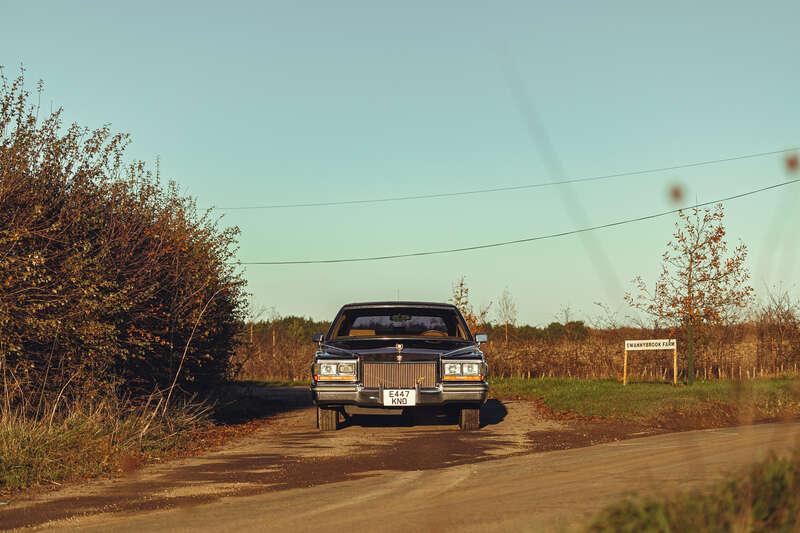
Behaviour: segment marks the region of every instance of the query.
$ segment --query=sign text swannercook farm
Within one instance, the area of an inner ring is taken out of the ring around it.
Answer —
[[[626,340],[625,345],[623,369],[623,385],[627,385],[628,377],[628,351],[655,350],[673,350],[673,384],[677,384],[677,346],[676,339],[649,339],[647,340]]]
[[[653,340],[625,340],[625,350],[629,351],[642,350],[651,350],[672,349],[676,348],[676,339],[657,339]]]

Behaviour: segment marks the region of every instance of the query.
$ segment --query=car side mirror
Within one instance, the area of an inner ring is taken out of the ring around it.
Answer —
[[[475,335],[475,341],[479,344],[483,343],[488,341],[488,335],[484,333],[479,333]]]
[[[322,344],[324,340],[324,334],[322,333],[316,333],[311,336],[312,341],[318,344]]]

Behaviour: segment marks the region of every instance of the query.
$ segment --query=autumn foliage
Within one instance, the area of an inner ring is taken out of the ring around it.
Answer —
[[[747,248],[742,242],[729,254],[724,223],[724,209],[721,203],[712,208],[696,208],[678,213],[675,232],[662,257],[662,272],[653,289],[649,290],[645,282],[640,278],[633,280],[638,294],[626,294],[626,299],[631,306],[650,315],[656,325],[679,327],[685,332],[687,340],[687,353],[688,379],[691,384],[695,378],[695,333],[704,328],[735,323],[752,301],[753,289],[749,284],[749,272],[746,266]]]
[[[45,115],[25,88],[23,76],[10,80],[2,75],[0,93],[0,361],[5,399],[45,394],[88,397],[109,388],[146,391],[169,387],[175,379],[180,388],[206,387],[227,375],[242,306],[244,282],[234,266],[235,229],[221,229],[209,213],[199,213],[193,201],[181,195],[174,184],[162,185],[157,169],[151,172],[143,162],[125,163],[124,156],[128,138],[105,127],[94,130],[63,123],[61,110]]]

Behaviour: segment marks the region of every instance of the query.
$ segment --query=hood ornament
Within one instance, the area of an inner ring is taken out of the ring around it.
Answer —
[[[395,345],[395,350],[397,351],[396,360],[398,362],[402,362],[403,358],[402,353],[403,348],[404,348],[403,344],[399,343],[398,343],[396,344]]]

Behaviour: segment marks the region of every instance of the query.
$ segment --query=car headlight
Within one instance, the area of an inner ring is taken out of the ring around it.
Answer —
[[[462,371],[462,363],[445,363],[444,368],[444,375],[461,375]]]
[[[462,366],[462,374],[466,376],[476,376],[480,374],[480,363],[463,363]]]
[[[483,379],[483,375],[484,363],[475,361],[473,362],[443,362],[443,380],[448,381],[478,381]]]
[[[337,363],[319,363],[319,374],[324,376],[337,375]]]
[[[341,375],[355,375],[355,363],[339,363],[337,369],[337,373]]]
[[[356,381],[356,372],[357,366],[356,362],[350,361],[318,361],[314,366],[314,379],[317,381]]]

